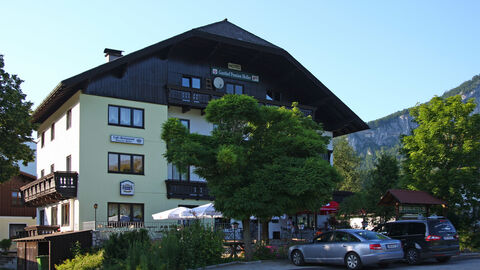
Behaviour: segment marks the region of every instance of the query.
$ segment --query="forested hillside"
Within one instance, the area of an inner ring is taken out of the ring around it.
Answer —
[[[365,168],[371,168],[377,156],[382,150],[396,155],[400,146],[399,137],[404,134],[408,134],[417,126],[413,122],[408,112],[409,108],[367,123],[371,129],[348,135],[348,140],[363,160],[362,165]],[[461,94],[463,99],[475,98],[478,105],[480,98],[480,75],[476,75],[470,80],[466,81],[457,87],[445,92],[441,97],[446,97]],[[474,113],[480,113],[480,106],[477,105]]]

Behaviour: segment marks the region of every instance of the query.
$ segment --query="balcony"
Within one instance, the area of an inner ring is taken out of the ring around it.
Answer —
[[[190,108],[204,109],[207,105],[210,100],[215,99],[221,98],[225,93],[208,90],[196,89],[181,87],[180,86],[168,85],[167,87],[168,103],[174,105],[178,105],[187,110]],[[291,103],[269,100],[259,100],[259,104],[267,106],[282,107],[291,108]],[[304,105],[299,105],[298,108],[303,112],[305,116],[310,116],[314,117],[315,107],[308,106]]]
[[[208,200],[214,200],[213,196],[209,195],[209,191],[207,187],[207,183],[205,182],[184,181],[176,180],[166,180],[167,194],[167,198],[169,199],[173,198],[182,199]]]
[[[24,200],[27,205],[36,207],[45,205],[76,197],[77,195],[78,177],[78,173],[74,172],[59,172],[57,171],[25,185],[20,188]]]

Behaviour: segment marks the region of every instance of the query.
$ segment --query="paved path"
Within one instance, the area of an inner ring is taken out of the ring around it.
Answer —
[[[389,265],[387,269],[421,270],[480,270],[480,254],[473,254],[465,256],[465,255],[453,257],[448,263],[439,263],[434,260],[430,260],[425,262],[420,265],[410,266],[404,263],[397,263]],[[346,268],[343,266],[333,266],[327,265],[311,264],[304,266],[295,266],[287,260],[276,260],[274,261],[268,261],[244,263],[224,266],[212,269],[225,270],[245,270],[249,269],[270,270],[293,270],[297,269],[308,270],[342,270]],[[371,266],[370,267],[366,267],[363,269],[384,269],[377,266]]]

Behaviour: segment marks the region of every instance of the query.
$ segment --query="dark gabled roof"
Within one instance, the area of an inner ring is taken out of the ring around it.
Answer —
[[[31,174],[21,171],[20,170],[19,175],[20,175],[28,179],[28,180],[32,181],[36,180],[37,177]]]
[[[91,80],[99,76],[125,66],[131,63],[157,54],[172,47],[179,42],[196,37],[220,42],[234,46],[238,46],[284,57],[290,63],[319,88],[328,98],[318,104],[308,104],[312,106],[327,106],[335,111],[339,111],[343,118],[341,122],[335,124],[331,130],[334,131],[334,136],[337,136],[368,129],[368,125],[364,122],[347,106],[337,97],[321,82],[285,50],[264,40],[253,34],[225,20],[197,28],[196,28],[152,45],[91,69],[62,81],[57,86],[37,108],[34,112],[32,117],[32,121],[39,123],[43,122],[77,91],[85,88]]]
[[[229,22],[226,18],[225,20],[207,25],[202,27],[196,28],[194,30],[206,32],[211,34],[218,35],[222,36],[241,41],[243,41],[263,46],[272,47],[272,48],[281,49],[277,46],[249,32]]]
[[[380,200],[379,205],[393,205],[397,202],[401,204],[406,204],[429,205],[439,205],[446,204],[445,202],[439,199],[434,197],[428,193],[423,191],[418,191],[399,189],[389,189],[386,193]]]

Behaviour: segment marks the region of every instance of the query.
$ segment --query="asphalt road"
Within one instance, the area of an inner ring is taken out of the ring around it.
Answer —
[[[384,269],[421,270],[476,270],[480,269],[480,253],[472,256],[459,256],[453,257],[448,263],[439,263],[434,260],[428,260],[419,265],[411,266],[404,263],[400,263],[390,264],[387,268],[383,268],[376,266],[365,267],[362,269],[369,270],[367,269],[376,270]],[[231,265],[215,268],[221,270],[245,270],[249,269],[270,270],[296,270],[300,269],[305,270],[340,270],[347,269],[343,266],[335,266],[314,264],[310,264],[299,267],[295,266],[286,260],[276,260],[274,261],[270,261],[254,262]]]

